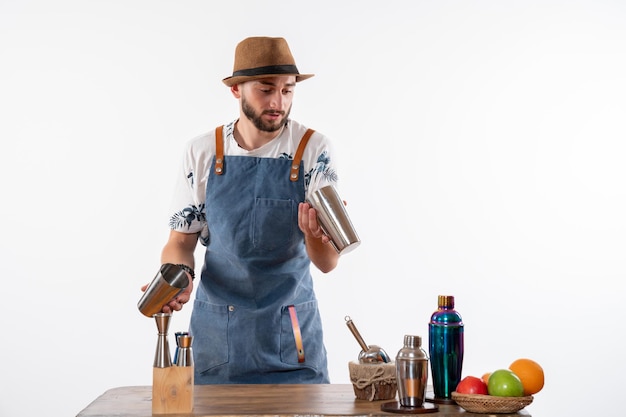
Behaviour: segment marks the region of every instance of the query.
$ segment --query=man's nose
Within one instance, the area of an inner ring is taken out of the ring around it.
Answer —
[[[284,96],[279,92],[276,93],[271,96],[270,106],[271,108],[276,109],[282,109],[283,102],[284,100]]]

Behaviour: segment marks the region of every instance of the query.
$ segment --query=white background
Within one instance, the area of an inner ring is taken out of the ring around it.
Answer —
[[[427,337],[427,323],[440,293],[455,295],[467,329],[464,375],[481,375],[526,356],[544,366],[547,383],[528,410],[534,416],[616,416],[620,414],[624,375],[623,314],[626,242],[626,2],[615,0],[525,1],[274,1],[0,0],[0,141],[2,302],[0,358],[0,416],[74,416],[108,388],[151,384],[156,325],[137,311],[140,287],[154,276],[168,231],[169,202],[180,157],[186,140],[237,117],[237,104],[220,80],[231,73],[234,47],[244,36],[286,36],[301,72],[315,72],[316,76],[298,85],[292,117],[332,137],[341,162],[340,189],[363,243],[357,250],[344,256],[335,272],[314,275],[324,323],[332,383],[350,383],[347,365],[360,351],[343,318],[350,315],[366,340],[395,356],[406,333]],[[186,330],[190,310],[174,315],[170,331]]]

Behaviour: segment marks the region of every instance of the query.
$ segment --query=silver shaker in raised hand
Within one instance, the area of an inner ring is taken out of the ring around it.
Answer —
[[[340,254],[345,254],[359,246],[361,242],[351,221],[343,201],[340,197],[336,189],[332,184],[319,189],[312,193],[308,202],[311,206],[317,210],[317,216],[321,227],[325,234],[330,238],[330,242],[336,251]]]
[[[412,335],[404,335],[404,346],[399,351],[396,357],[396,371],[398,395],[401,407],[413,407],[411,408],[423,407],[425,396],[428,377],[428,356],[421,346],[421,337]]]

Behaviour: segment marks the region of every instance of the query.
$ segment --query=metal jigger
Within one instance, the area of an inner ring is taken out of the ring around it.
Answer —
[[[178,337],[177,342],[179,353],[177,357],[176,364],[177,366],[188,367],[194,366],[192,350],[192,345],[193,337],[187,334],[183,334]]]
[[[171,314],[163,313],[159,313],[152,315],[155,319],[158,331],[158,338],[153,367],[156,368],[166,368],[172,366],[172,364],[168,342],[167,335],[168,333]]]

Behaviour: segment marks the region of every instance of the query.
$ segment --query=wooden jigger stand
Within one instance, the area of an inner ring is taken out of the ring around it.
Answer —
[[[188,360],[191,356],[184,355],[187,359],[182,367],[172,363],[167,338],[171,314],[159,313],[154,315],[158,330],[158,339],[153,368],[152,403],[152,414],[181,414],[193,412],[194,390],[194,371],[193,360]],[[188,335],[185,343],[184,349],[191,349],[191,339]]]

